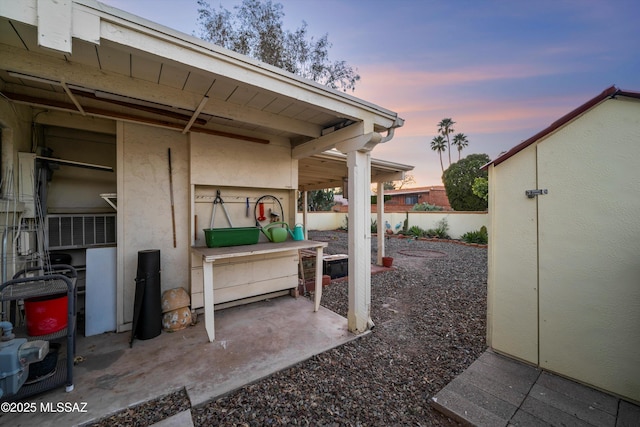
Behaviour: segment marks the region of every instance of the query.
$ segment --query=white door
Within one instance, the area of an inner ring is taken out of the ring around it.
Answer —
[[[488,282],[488,341],[492,348],[533,364],[538,364],[538,303],[537,222],[536,199],[530,199],[525,196],[525,189],[536,188],[536,146],[532,145],[497,167],[489,169],[489,179],[492,184],[490,195],[491,231],[489,246],[491,253],[489,259],[490,264]]]

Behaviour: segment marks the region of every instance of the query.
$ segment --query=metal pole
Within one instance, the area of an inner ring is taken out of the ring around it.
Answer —
[[[173,246],[175,249],[177,245],[176,242],[176,235],[175,216],[174,201],[173,190],[172,173],[171,150],[172,149],[168,148],[168,153],[169,175],[170,188],[171,210],[172,219],[173,241]]]

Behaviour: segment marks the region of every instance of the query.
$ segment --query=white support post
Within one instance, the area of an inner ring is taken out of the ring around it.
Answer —
[[[349,171],[348,188],[350,201],[348,213],[349,217],[348,232],[349,237],[348,284],[348,329],[355,333],[361,333],[367,330],[370,318],[371,284],[371,216],[370,179],[371,158],[369,151],[352,151],[347,153],[347,163]]]
[[[306,191],[303,191],[303,215],[304,235],[304,239],[308,241],[308,230],[307,232],[308,224],[308,191],[304,190]]]
[[[385,255],[385,235],[386,231],[384,223],[384,182],[378,182],[377,185],[377,265],[382,265],[382,259]]]
[[[205,328],[208,336],[209,342],[213,342],[215,339],[214,302],[213,266],[213,261],[205,261],[203,258],[203,274],[204,294]]]

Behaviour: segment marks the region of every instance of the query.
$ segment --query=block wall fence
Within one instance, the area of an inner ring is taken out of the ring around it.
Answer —
[[[406,218],[408,217],[408,227],[417,226],[425,230],[432,228],[436,228],[438,222],[445,218],[449,226],[449,235],[454,239],[458,239],[466,232],[479,230],[483,226],[489,227],[489,217],[487,212],[460,212],[456,211],[420,212],[408,211],[410,212],[385,212],[384,217],[384,221],[388,221],[394,231],[399,223],[401,229]],[[345,227],[346,223],[347,214],[342,212],[309,212],[307,230],[333,230]],[[302,213],[298,212],[296,215],[296,223],[302,224]],[[376,220],[376,214],[372,213],[372,220]]]

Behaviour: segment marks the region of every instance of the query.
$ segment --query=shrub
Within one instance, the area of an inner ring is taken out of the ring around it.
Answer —
[[[422,202],[424,203],[419,203],[414,205],[412,209],[414,211],[442,211],[443,209],[442,207],[430,204],[426,202]]]
[[[482,226],[480,230],[473,231],[465,233],[461,236],[462,240],[468,243],[488,244],[488,235],[486,227]]]
[[[437,222],[435,228],[426,230],[424,233],[427,237],[437,238],[444,239],[449,239],[450,237],[448,233],[449,229],[448,223],[445,217]]]
[[[418,226],[412,226],[407,230],[407,234],[411,236],[418,237],[423,237],[425,232],[424,231],[423,229]]]
[[[376,220],[372,218],[371,221],[371,233],[373,234],[377,233],[377,220]]]
[[[452,208],[457,211],[485,211],[488,205],[487,201],[473,193],[473,186],[475,178],[487,178],[487,171],[480,168],[491,160],[487,154],[470,154],[470,155],[451,165],[443,174],[443,181],[449,201]]]

